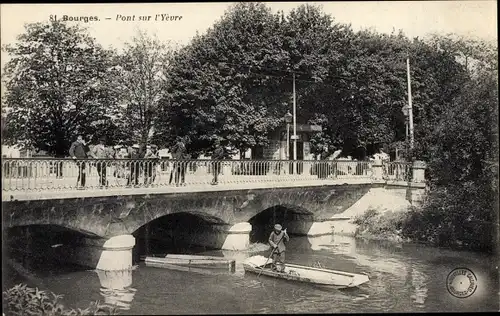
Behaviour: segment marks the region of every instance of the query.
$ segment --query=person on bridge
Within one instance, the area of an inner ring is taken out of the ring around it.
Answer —
[[[73,142],[69,150],[69,155],[75,160],[78,167],[77,188],[82,190],[85,186],[86,182],[86,161],[76,161],[79,160],[87,159],[89,150],[84,140],[82,135],[78,135],[77,140]]]
[[[176,186],[179,186],[179,180],[181,181],[180,185],[185,185],[185,176],[186,162],[181,160],[186,159],[187,151],[184,141],[182,137],[178,136],[176,140],[176,144],[171,148],[172,157],[174,160],[173,168],[170,176],[169,185],[172,181],[172,177],[174,177]]]
[[[282,230],[282,226],[279,224],[275,224],[274,229],[271,233],[268,240],[273,250],[273,270],[280,272],[284,272],[285,266],[285,249],[286,251],[285,242],[289,242],[289,237],[286,230]]]
[[[113,158],[108,149],[105,145],[106,139],[104,136],[99,139],[99,144],[95,145],[90,153],[91,156],[96,159],[102,159]],[[107,167],[108,161],[97,161],[97,168],[99,179],[99,185],[103,187],[108,186],[107,175]]]
[[[114,164],[115,165],[115,169],[113,173],[114,177],[118,179],[123,178],[128,178],[127,173],[126,163],[123,162],[123,161],[119,161]],[[128,158],[128,155],[127,148],[122,146],[123,145],[119,144],[114,146],[114,152],[115,150],[114,158],[117,159],[123,159]]]
[[[153,183],[155,179],[158,162],[159,158],[158,154],[157,147],[156,145],[148,145],[147,148],[144,158],[149,160],[147,162],[146,160],[145,181],[145,185],[149,185]]]
[[[213,174],[213,179],[211,183],[213,185],[217,185],[218,183],[218,176],[221,171],[221,166],[222,164],[220,160],[223,160],[225,155],[225,151],[223,146],[221,144],[219,139],[215,139],[215,147],[216,147],[212,155],[211,159],[214,160],[212,164]]]
[[[136,188],[139,184],[140,163],[140,160],[141,156],[139,151],[140,147],[137,143],[132,146],[132,151],[130,154],[130,159],[132,160],[130,164],[130,176],[128,180],[127,186],[131,186],[131,181]]]

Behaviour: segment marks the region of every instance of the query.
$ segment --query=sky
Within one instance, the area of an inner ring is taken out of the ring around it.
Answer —
[[[71,17],[96,17],[99,21],[89,21],[81,24],[88,28],[90,34],[104,47],[112,46],[116,48],[122,47],[139,29],[155,35],[162,41],[170,40],[186,45],[197,32],[202,34],[220,18],[232,3],[228,2],[215,2],[211,3],[160,3],[86,4],[0,4],[1,44],[15,43],[17,36],[25,31],[23,24],[48,21],[51,15],[61,19],[65,15]],[[497,40],[497,16],[496,0],[474,0],[472,1],[393,1],[307,2],[307,3],[320,5],[325,13],[330,14],[336,22],[351,24],[355,31],[368,28],[384,33],[401,30],[409,37],[423,37],[427,34],[435,32],[445,34],[452,33],[490,40]],[[282,10],[286,13],[305,2],[272,2],[267,4],[273,11]],[[2,69],[9,56],[2,51],[1,58]],[[162,21],[162,16],[176,17],[174,21]],[[152,16],[148,22],[139,20],[143,16]]]

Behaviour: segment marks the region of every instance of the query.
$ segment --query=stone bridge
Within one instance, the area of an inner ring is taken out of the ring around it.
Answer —
[[[166,188],[138,188],[126,190],[119,188],[97,191],[4,192],[2,218],[4,231],[21,227],[38,227],[43,237],[44,227],[57,227],[62,230],[78,232],[78,239],[68,239],[64,246],[70,259],[74,262],[102,270],[119,270],[131,268],[132,263],[132,250],[141,235],[173,234],[176,239],[189,239],[191,243],[217,249],[242,250],[248,247],[253,233],[267,230],[276,222],[280,222],[291,234],[315,236],[332,233],[332,223],[335,217],[342,213],[373,189],[383,189],[411,200],[421,195],[425,184],[420,181],[404,182],[377,180],[371,177],[359,179],[342,179],[322,181],[308,179],[292,182],[229,183],[221,186],[201,186]],[[176,226],[178,216],[189,217],[182,228]]]

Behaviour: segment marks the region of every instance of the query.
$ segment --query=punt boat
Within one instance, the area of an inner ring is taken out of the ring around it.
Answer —
[[[286,263],[284,272],[278,272],[271,269],[271,263],[268,263],[268,258],[259,255],[247,258],[244,262],[243,265],[245,272],[249,272],[292,281],[296,281],[331,287],[338,289],[356,287],[369,281],[368,275],[363,274],[358,274],[321,268],[311,267]]]

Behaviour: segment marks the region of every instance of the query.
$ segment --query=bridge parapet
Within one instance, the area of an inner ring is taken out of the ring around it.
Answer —
[[[311,160],[293,161],[285,160],[185,160],[149,159],[88,159],[82,160],[35,158],[24,159],[8,158],[2,160],[2,189],[3,201],[8,201],[17,193],[34,192],[39,194],[62,192],[85,196],[80,190],[92,192],[90,196],[107,195],[105,191],[117,193],[117,189],[122,194],[139,189],[153,192],[162,187],[211,187],[254,184],[258,187],[298,183],[313,182],[319,184],[331,182],[388,182],[413,182],[412,178],[422,183],[425,164],[419,163],[400,162],[328,160],[327,161]]]

